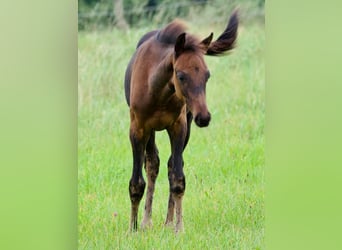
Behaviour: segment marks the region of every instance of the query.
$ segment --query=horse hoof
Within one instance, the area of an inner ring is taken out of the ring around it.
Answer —
[[[181,226],[177,226],[176,224],[175,230],[175,234],[177,234],[177,235],[181,233],[184,233],[184,228],[181,224]]]
[[[147,219],[147,220],[144,219],[141,224],[141,229],[146,230],[144,229],[152,228],[153,224],[151,219]]]
[[[174,227],[173,222],[174,221],[166,221],[164,225],[166,226],[164,227],[173,228]]]

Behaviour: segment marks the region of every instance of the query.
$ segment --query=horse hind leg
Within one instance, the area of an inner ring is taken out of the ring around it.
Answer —
[[[155,132],[152,132],[146,147],[145,168],[146,173],[148,182],[148,186],[147,190],[145,208],[143,220],[141,226],[143,228],[151,227],[152,225],[152,205],[156,179],[158,175],[160,162],[158,154],[158,150],[155,143]]]

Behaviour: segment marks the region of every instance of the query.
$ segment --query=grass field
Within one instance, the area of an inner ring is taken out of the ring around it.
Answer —
[[[154,225],[152,229],[135,233],[128,232],[130,209],[128,185],[132,169],[132,154],[128,136],[129,120],[129,111],[124,98],[123,81],[125,69],[138,40],[149,28],[133,29],[126,32],[116,30],[79,33],[79,76],[78,159],[79,249],[264,249],[264,160],[265,72],[263,51],[265,44],[264,26],[259,24],[250,24],[240,26],[237,47],[231,55],[223,57],[205,59],[212,75],[207,86],[207,103],[212,116],[209,128],[200,129],[193,124],[190,142],[184,154],[185,165],[184,170],[187,182],[183,205],[185,232],[176,236],[172,230],[163,226],[167,209],[168,191],[167,162],[170,152],[170,147],[166,131],[159,132],[156,139],[160,154],[160,172],[157,180],[152,217]],[[208,25],[200,28],[190,24],[190,31],[205,37],[213,30],[216,39],[225,26]],[[143,197],[139,212],[140,224],[145,201]]]

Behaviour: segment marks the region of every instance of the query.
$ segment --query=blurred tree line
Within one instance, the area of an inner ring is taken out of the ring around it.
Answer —
[[[194,9],[199,13],[208,5],[227,6],[227,5],[238,6],[245,3],[252,5],[256,8],[264,9],[265,0],[212,0],[184,0],[180,1],[168,0],[91,0],[78,0],[78,24],[79,30],[91,28],[108,27],[117,27],[123,29],[136,26],[143,25],[152,21],[160,23],[169,21],[176,17],[184,18],[188,16],[190,11]]]

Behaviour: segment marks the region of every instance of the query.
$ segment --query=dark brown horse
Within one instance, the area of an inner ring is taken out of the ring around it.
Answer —
[[[200,127],[205,127],[209,125],[211,117],[206,104],[206,83],[210,75],[209,71],[204,60],[204,55],[219,55],[232,49],[237,36],[238,18],[236,10],[231,16],[226,28],[216,41],[212,42],[213,33],[203,40],[199,40],[195,36],[185,33],[185,26],[178,19],[172,22],[162,29],[149,32],[142,37],[138,43],[136,51],[129,63],[125,77],[125,93],[127,102],[130,108],[130,138],[133,154],[133,170],[129,185],[129,191],[131,202],[131,215],[130,226],[131,230],[137,230],[137,223],[138,207],[144,193],[145,183],[142,173],[142,167],[144,162],[148,183],[144,217],[142,223],[143,228],[151,225],[152,203],[155,184],[159,169],[159,161],[158,152],[155,142],[155,131],[167,130],[171,144],[171,155],[168,162],[169,195],[168,210],[165,224],[172,225],[174,215],[176,211],[176,223],[175,228],[176,232],[183,230],[182,213],[182,200],[185,190],[185,177],[183,171],[183,159],[182,155],[190,136],[190,128],[192,120]]]

